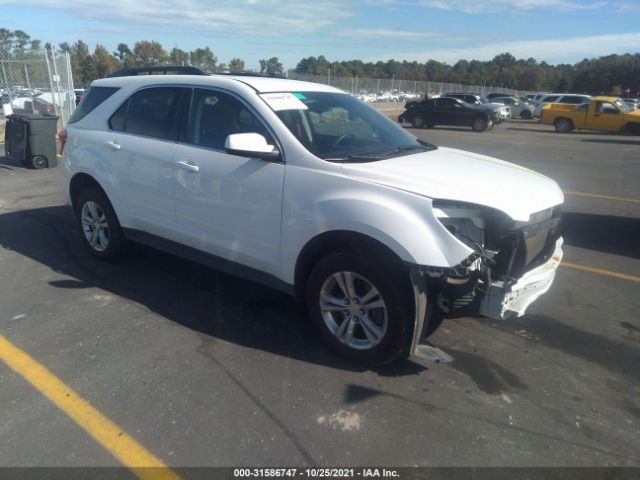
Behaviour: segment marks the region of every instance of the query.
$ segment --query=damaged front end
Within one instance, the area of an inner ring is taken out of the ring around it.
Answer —
[[[432,301],[439,312],[447,318],[467,316],[484,316],[502,321],[514,315],[522,317],[529,305],[549,289],[562,256],[560,230],[560,207],[556,206],[533,214],[527,222],[516,222],[503,213],[490,208],[449,202],[435,201],[433,205],[436,217],[453,236],[475,251],[460,264],[450,268],[421,267],[422,273],[426,276],[430,292],[436,296]]]

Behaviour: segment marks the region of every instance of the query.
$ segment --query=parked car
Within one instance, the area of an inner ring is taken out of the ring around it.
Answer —
[[[56,115],[55,109],[55,105],[51,102],[50,102],[43,98],[40,97],[33,99],[33,107],[34,111],[43,115]]]
[[[76,106],[81,102],[85,93],[86,89],[82,88],[75,88],[74,91],[75,98],[75,102]]]
[[[459,99],[450,97],[440,97],[418,102],[408,102],[406,109],[398,118],[398,123],[409,122],[415,128],[432,128],[439,125],[454,126],[466,126],[471,127],[474,131],[481,132],[491,128],[494,122],[492,116],[492,111],[481,110]]]
[[[553,103],[560,104],[574,105],[578,105],[584,103],[588,103],[591,99],[591,95],[571,94],[550,94],[541,98],[537,104],[534,110],[534,116],[539,119],[542,109],[545,105]]]
[[[601,130],[601,131],[618,132],[640,135],[640,111],[629,106],[619,98],[615,97],[600,96],[592,98],[591,103],[574,106],[563,104],[548,104],[542,110],[541,123],[555,126],[556,131],[560,133],[568,133],[576,129]]]
[[[509,107],[504,105],[493,103],[480,95],[476,94],[454,93],[446,93],[442,95],[446,97],[457,98],[462,100],[475,108],[488,111],[493,112],[492,119],[494,123],[499,123],[511,117],[511,111]]]
[[[516,116],[525,119],[529,119],[533,118],[534,106],[528,103],[523,102],[522,100],[514,97],[493,97],[493,103],[502,104],[510,107],[512,116]]]
[[[147,244],[287,292],[303,303],[321,338],[340,353],[369,365],[386,363],[413,353],[421,340],[437,326],[437,318],[482,315],[498,319],[523,315],[530,304],[549,289],[562,256],[559,222],[563,193],[554,181],[521,167],[481,155],[427,144],[357,99],[333,87],[293,80],[245,76],[149,75],[121,76],[94,81],[60,136],[63,150],[61,173],[84,246],[98,259],[111,262],[121,257],[129,240]],[[488,115],[447,97],[436,101],[459,105],[459,110],[489,123]]]

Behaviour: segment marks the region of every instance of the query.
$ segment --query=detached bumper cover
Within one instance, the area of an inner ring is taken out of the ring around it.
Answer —
[[[562,259],[562,249],[563,239],[559,238],[556,242],[554,252],[550,259],[545,263],[527,272],[514,284],[509,288],[505,289],[502,281],[493,283],[481,300],[479,312],[480,315],[499,320],[504,320],[514,315],[519,317],[524,315],[529,305],[549,290],[554,279],[556,271]]]

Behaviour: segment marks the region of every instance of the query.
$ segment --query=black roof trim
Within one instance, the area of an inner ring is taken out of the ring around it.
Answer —
[[[116,77],[136,76],[145,75],[198,75],[202,76],[207,74],[198,68],[190,66],[160,66],[154,67],[126,68],[116,71],[109,75],[109,78]]]
[[[227,72],[217,72],[213,75],[237,76],[258,77],[271,78],[275,78],[286,79],[285,75],[270,73],[264,73],[248,71],[242,71],[236,72],[231,71]]]

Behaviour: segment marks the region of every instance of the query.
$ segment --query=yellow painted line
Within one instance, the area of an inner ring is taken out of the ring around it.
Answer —
[[[574,192],[566,191],[563,193],[570,195],[587,197],[618,201],[636,203],[640,203],[640,199],[625,197],[621,197],[605,195],[588,193],[580,192]]]
[[[640,282],[640,276],[630,275],[592,267],[562,261],[561,266],[565,267],[589,272],[603,275],[636,282]]]
[[[118,426],[112,422],[65,384],[46,368],[10,342],[0,334],[0,360],[4,361],[13,371],[23,378],[73,420],[122,464],[131,470],[138,477],[143,480],[159,479],[164,480],[180,480],[179,476],[159,459],[149,452]]]

